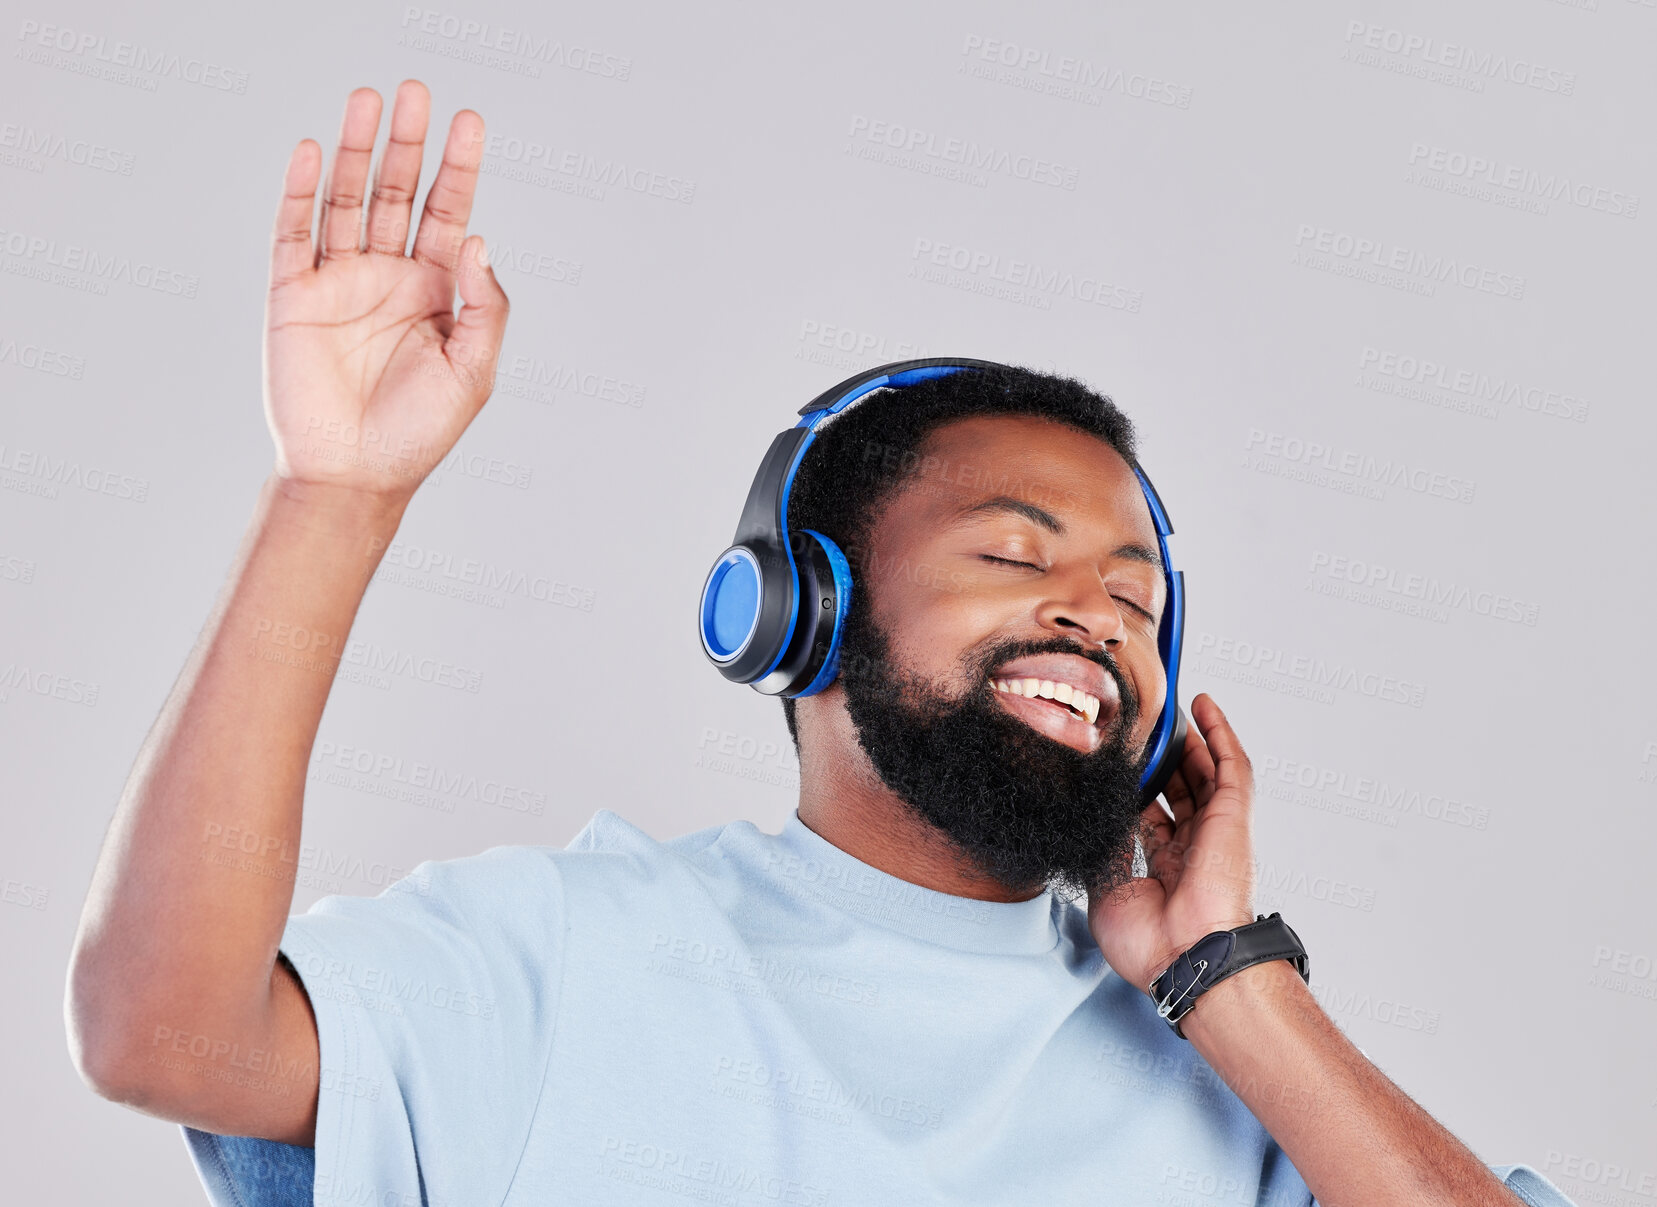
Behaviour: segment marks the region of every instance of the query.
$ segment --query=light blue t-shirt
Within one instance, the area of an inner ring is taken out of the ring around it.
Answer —
[[[1135,1204],[1309,1207],[1312,1195],[1279,1146],[1190,1044],[1173,1035],[1146,994],[1113,973],[1090,936],[1083,908],[1047,893],[1020,903],[992,903],[930,891],[863,864],[789,816],[778,836],[737,821],[660,843],[605,809],[566,848],[514,846],[421,866],[375,898],[331,896],[289,919],[280,948],[306,986],[318,1024],[321,1081],[315,1149],[183,1129],[211,1202],[226,1207],[308,1204],[359,1207],[549,1207],[554,1204],[718,1204],[730,1207],[870,1207],[881,1204]],[[1568,1200],[1529,1166],[1492,1167],[1536,1207],[1569,1207]],[[249,1055],[242,1063],[273,1092],[299,1092],[278,1055]]]

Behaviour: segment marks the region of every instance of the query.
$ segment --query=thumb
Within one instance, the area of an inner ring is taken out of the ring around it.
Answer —
[[[463,380],[491,388],[510,307],[510,302],[494,274],[482,236],[470,236],[463,244],[456,268],[457,283],[463,306],[444,345],[444,353]]]

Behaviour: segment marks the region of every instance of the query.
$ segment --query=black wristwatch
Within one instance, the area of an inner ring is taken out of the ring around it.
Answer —
[[[1210,932],[1183,953],[1148,987],[1160,1014],[1180,1038],[1185,1039],[1178,1021],[1192,1008],[1197,998],[1224,978],[1254,964],[1280,958],[1289,959],[1305,982],[1309,982],[1309,956],[1296,934],[1276,911],[1269,915],[1257,915],[1256,921],[1230,930]]]

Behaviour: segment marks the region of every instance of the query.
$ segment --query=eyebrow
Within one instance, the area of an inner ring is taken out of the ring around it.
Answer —
[[[949,519],[951,525],[965,521],[977,515],[998,512],[1015,514],[1057,535],[1063,535],[1066,531],[1065,525],[1058,518],[1039,506],[1006,495],[997,495],[961,507]],[[1162,569],[1163,562],[1158,549],[1136,542],[1128,542],[1112,550],[1112,556],[1140,562]]]

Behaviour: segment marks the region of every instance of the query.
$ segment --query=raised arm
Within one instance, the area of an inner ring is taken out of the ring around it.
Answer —
[[[324,195],[318,243],[311,236],[322,149],[303,139],[290,156],[274,231],[264,346],[264,406],[276,453],[227,581],[135,761],[96,865],[71,956],[65,1003],[69,1050],[82,1077],[98,1094],[154,1115],[209,1131],[312,1144],[319,1082],[317,1031],[304,990],[276,953],[292,902],[307,764],[322,712],[362,596],[416,488],[453,445],[488,398],[509,307],[476,236],[466,236],[483,144],[484,122],[470,109],[456,114],[409,253],[405,254],[429,113],[428,90],[411,79],[400,86],[364,222],[364,201],[382,104],[371,88],[351,93]]]

